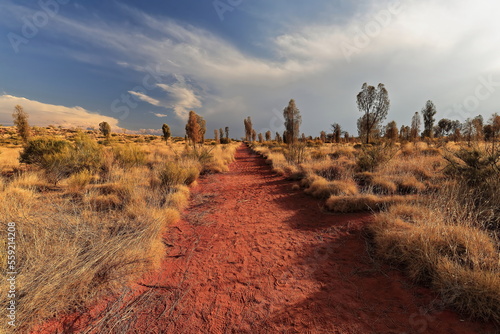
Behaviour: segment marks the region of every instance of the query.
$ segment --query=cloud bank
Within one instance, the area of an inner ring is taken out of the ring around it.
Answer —
[[[115,130],[119,129],[118,124],[118,120],[114,118],[93,113],[80,107],[69,107],[57,105],[47,104],[22,97],[18,97],[9,95],[0,95],[0,122],[5,125],[12,125],[12,114],[16,105],[21,105],[29,116],[29,123],[33,125],[42,126],[54,125],[69,128],[79,127],[84,128],[97,127],[99,123],[105,121]]]

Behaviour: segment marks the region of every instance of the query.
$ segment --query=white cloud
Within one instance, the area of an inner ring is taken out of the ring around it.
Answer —
[[[118,120],[114,118],[93,113],[80,107],[68,107],[57,105],[47,104],[22,97],[18,97],[10,95],[0,95],[0,122],[3,124],[12,124],[12,115],[15,105],[21,105],[29,116],[29,123],[36,126],[59,125],[69,128],[74,127],[81,127],[86,128],[93,127],[97,127],[99,123],[105,121],[114,129],[118,129]]]
[[[140,100],[151,104],[157,106],[160,104],[160,101],[155,99],[151,97],[146,95],[146,94],[134,91],[129,91],[127,92],[136,97]]]
[[[155,113],[151,112],[152,114],[159,118],[164,118],[169,116],[167,114]]]
[[[182,119],[187,119],[188,114],[190,110],[197,108],[201,108],[202,104],[199,98],[193,90],[181,83],[171,84],[173,85],[161,84],[157,84],[158,87],[169,93],[170,98],[173,100],[171,107],[174,111],[176,115]]]

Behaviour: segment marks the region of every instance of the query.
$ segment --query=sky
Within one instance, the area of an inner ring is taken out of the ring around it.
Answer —
[[[105,120],[117,131],[145,132],[159,133],[163,123],[169,124],[174,135],[183,136],[188,111],[193,110],[207,120],[207,135],[219,128],[229,126],[231,138],[244,136],[243,118],[251,116],[256,132],[283,132],[282,114],[290,99],[294,98],[302,116],[301,132],[317,137],[321,131],[330,131],[331,123],[338,123],[351,134],[357,134],[356,121],[361,115],[356,106],[356,96],[365,82],[374,86],[383,83],[388,90],[391,106],[386,122],[395,120],[399,126],[410,124],[412,115],[423,108],[427,100],[432,100],[437,108],[437,119],[446,118],[463,121],[480,114],[487,118],[498,110],[500,99],[500,3],[495,0],[441,0],[361,1],[333,0],[288,1],[282,0],[180,0],[144,1],[120,0],[98,1],[54,0],[24,1],[2,0],[0,4],[0,124],[11,125],[14,105],[21,104],[30,116],[30,124],[40,126],[55,125],[90,128]]]

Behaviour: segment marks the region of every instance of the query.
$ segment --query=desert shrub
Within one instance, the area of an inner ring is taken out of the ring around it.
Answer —
[[[45,162],[44,156],[60,153],[67,148],[69,144],[66,140],[62,140],[50,137],[36,137],[31,139],[30,139],[24,147],[22,152],[20,154],[20,162],[23,163],[41,165],[43,166]]]
[[[103,153],[102,149],[98,144],[83,133],[79,133],[75,139],[75,143],[66,147],[59,152],[51,154],[45,154],[43,157],[41,167],[45,170],[50,181],[56,183],[63,178],[70,176],[71,174],[78,173],[84,170],[94,173],[100,169],[103,161]]]
[[[298,144],[289,145],[288,150],[287,148],[284,152],[285,159],[290,163],[296,164],[300,164],[304,162],[306,158],[306,145],[302,143],[296,143]]]
[[[396,147],[389,145],[367,145],[361,147],[361,152],[359,152],[356,159],[356,163],[359,171],[368,171],[373,172],[377,168],[382,165],[390,161],[396,154],[398,149]]]
[[[56,183],[61,179],[84,170],[95,172],[100,168],[102,161],[102,150],[98,144],[83,133],[77,133],[74,143],[70,143],[66,141],[52,138],[41,137],[30,140],[26,145],[20,156],[20,161],[26,163],[35,164],[45,170],[48,179],[52,182]]]
[[[221,137],[220,142],[221,144],[225,144],[226,145],[231,143],[232,142],[230,138],[224,138],[226,137],[222,138]]]
[[[500,177],[500,169],[499,165],[500,159],[500,152],[490,152],[477,148],[472,149],[462,149],[444,157],[448,162],[445,171],[446,174],[466,182],[470,186],[475,187],[486,183],[493,176]]]
[[[130,144],[125,144],[127,145],[114,146],[112,150],[115,159],[121,166],[126,168],[143,165],[146,163],[146,159],[147,155],[145,151],[140,148],[139,146]]]

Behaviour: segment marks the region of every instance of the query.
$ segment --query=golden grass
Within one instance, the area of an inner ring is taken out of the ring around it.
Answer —
[[[157,269],[165,253],[162,238],[168,226],[180,218],[179,211],[188,206],[189,192],[188,184],[195,184],[202,168],[201,162],[182,156],[184,145],[179,143],[168,145],[156,140],[132,145],[126,136],[122,136],[124,145],[119,148],[105,148],[101,170],[98,175],[85,171],[74,173],[49,191],[43,171],[22,172],[13,177],[0,179],[0,213],[4,230],[8,221],[16,222],[17,229],[18,269],[17,286],[19,294],[16,332],[25,333],[45,319],[64,313],[82,311],[101,297],[121,294],[129,283],[136,280],[146,273]],[[225,165],[233,161],[237,143],[214,148],[211,162],[214,170],[227,170]],[[171,161],[170,168],[183,175],[172,182],[168,179],[162,188],[158,173],[166,169],[166,161]],[[0,284],[0,303],[6,304],[6,284]],[[0,333],[11,329],[3,321],[0,325]],[[4,252],[0,251],[0,261],[6,261]],[[6,248],[4,237],[0,242],[0,247]],[[5,280],[5,273],[1,273],[0,279]]]
[[[18,160],[20,152],[23,148],[15,147],[6,147],[4,146],[0,148],[0,172],[2,172],[9,171],[20,166],[19,160]]]
[[[31,171],[15,175],[9,184],[10,187],[15,188],[29,189],[34,191],[38,191],[43,190],[48,187],[48,183],[43,176],[43,173],[36,171]]]
[[[317,198],[321,198],[325,199],[333,195],[341,195],[350,196],[358,194],[358,189],[356,183],[353,181],[329,181],[319,176],[311,176],[305,180],[311,181],[310,182],[305,190],[306,193],[311,195]]]
[[[86,170],[77,173],[70,176],[66,181],[67,186],[67,190],[74,193],[84,191],[86,188],[94,178],[94,175],[90,172]]]
[[[326,202],[326,207],[331,211],[341,213],[380,211],[395,204],[405,203],[415,199],[409,196],[378,196],[370,194],[360,194],[355,196],[331,196]]]
[[[403,267],[410,278],[417,282],[421,282],[433,287],[439,292],[446,304],[472,316],[487,320],[500,321],[499,305],[500,297],[500,254],[498,250],[498,240],[494,239],[489,233],[480,229],[469,223],[453,224],[448,223],[444,212],[436,211],[427,207],[421,207],[405,205],[397,205],[392,207],[386,212],[377,215],[375,221],[369,228],[372,234],[375,247],[375,252],[378,257],[396,265]]]

